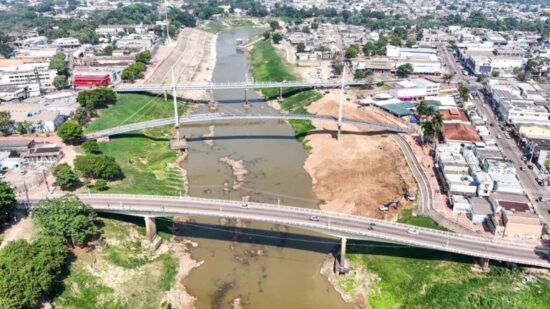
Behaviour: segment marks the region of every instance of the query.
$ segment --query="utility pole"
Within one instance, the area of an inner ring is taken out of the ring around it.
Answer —
[[[165,18],[166,28],[167,44],[171,44],[172,42],[171,38],[169,34],[169,25],[168,12],[168,8],[167,1],[166,0],[164,1],[165,13]]]
[[[179,140],[179,121],[177,104],[176,91],[176,85],[174,75],[174,69],[172,66],[171,71],[172,87],[173,103],[174,107],[175,123],[176,136],[176,140]]]
[[[337,139],[339,139],[341,131],[342,121],[343,108],[344,92],[344,82],[345,68],[345,64],[344,64],[342,72],[341,85],[341,90],[339,103],[338,116],[338,122],[337,124],[338,128],[337,135]]]

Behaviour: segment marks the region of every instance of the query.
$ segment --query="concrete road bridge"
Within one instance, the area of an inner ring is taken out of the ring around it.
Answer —
[[[539,267],[550,268],[550,262],[544,257],[549,248],[522,243],[447,232],[364,217],[312,209],[271,204],[188,197],[160,196],[148,195],[85,194],[76,196],[99,212],[140,216],[145,217],[147,233],[151,241],[156,235],[155,217],[176,216],[184,215],[195,216],[219,217],[259,221],[296,227],[316,231],[342,239],[342,256],[345,256],[346,239],[368,240],[436,250],[480,258],[487,266],[489,259]],[[39,200],[31,200],[21,202],[31,206]]]
[[[177,118],[178,125],[184,125],[216,121],[271,120],[315,120],[331,122],[339,124],[352,124],[382,131],[398,133],[406,133],[410,130],[404,127],[392,126],[370,121],[342,118],[340,121],[338,118],[330,116],[301,114],[278,114],[254,115],[250,114],[236,115],[228,115],[221,113],[206,113],[204,114],[195,114]],[[84,136],[88,139],[96,139],[125,133],[138,130],[172,124],[177,120],[173,117],[168,118],[158,119],[124,125],[99,131],[89,133]]]

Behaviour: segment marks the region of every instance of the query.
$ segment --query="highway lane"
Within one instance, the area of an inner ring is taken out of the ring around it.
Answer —
[[[538,255],[535,251],[549,251],[545,248],[541,248],[528,244],[439,231],[369,218],[311,209],[258,203],[247,203],[245,208],[242,202],[199,198],[127,195],[108,195],[93,194],[89,195],[79,195],[80,199],[100,212],[122,213],[145,216],[153,216],[191,215],[236,218],[288,225],[314,230],[336,236],[343,236],[353,239],[375,240],[444,251],[472,256],[489,258],[494,260],[503,261],[550,268],[550,263]],[[411,234],[410,229],[416,230],[419,234]],[[317,217],[312,220],[312,215]]]

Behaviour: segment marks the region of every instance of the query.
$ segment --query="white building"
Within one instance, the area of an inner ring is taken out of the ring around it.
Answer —
[[[31,63],[14,66],[0,68],[0,85],[21,85],[40,84],[40,88],[53,88],[53,81],[57,73],[56,70],[49,70],[49,63]]]
[[[435,96],[439,95],[440,86],[438,83],[434,83],[425,79],[417,78],[413,79],[405,80],[396,82],[394,88],[390,90],[390,94],[394,97],[404,101],[419,100],[423,99],[428,96]]]
[[[59,48],[72,48],[77,47],[81,45],[78,39],[69,37],[67,38],[59,38],[53,41],[53,45],[54,45]]]

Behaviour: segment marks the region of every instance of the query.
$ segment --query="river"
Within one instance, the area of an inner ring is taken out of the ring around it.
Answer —
[[[222,228],[218,219],[192,218],[196,224],[185,224],[182,233],[200,245],[191,252],[194,259],[204,261],[203,265],[191,272],[185,283],[189,293],[198,298],[197,308],[230,308],[234,298],[241,298],[245,308],[349,308],[319,272],[321,264],[327,253],[334,249],[337,240],[307,231],[269,224],[250,222],[239,223],[247,227],[235,234],[234,221]],[[208,130],[208,125],[186,128],[184,133],[189,136],[190,156],[184,166],[187,170],[190,185],[189,194],[195,196],[241,200],[243,196],[249,196],[252,201],[289,204],[304,207],[317,207],[318,202],[312,191],[311,179],[302,166],[307,155],[301,144],[294,137],[292,129],[287,123],[276,121],[215,123],[214,146],[207,145],[201,138]],[[263,31],[259,29],[239,29],[221,33],[217,40],[217,62],[214,72],[214,81],[243,81],[248,70],[248,60],[246,55],[236,51],[236,39],[246,40]],[[253,106],[249,111],[243,108],[244,90],[226,90],[213,93],[222,113],[271,113],[276,112],[252,91],[248,92]],[[234,175],[229,165],[219,161],[223,157],[243,161],[248,172],[240,189],[232,190]]]

